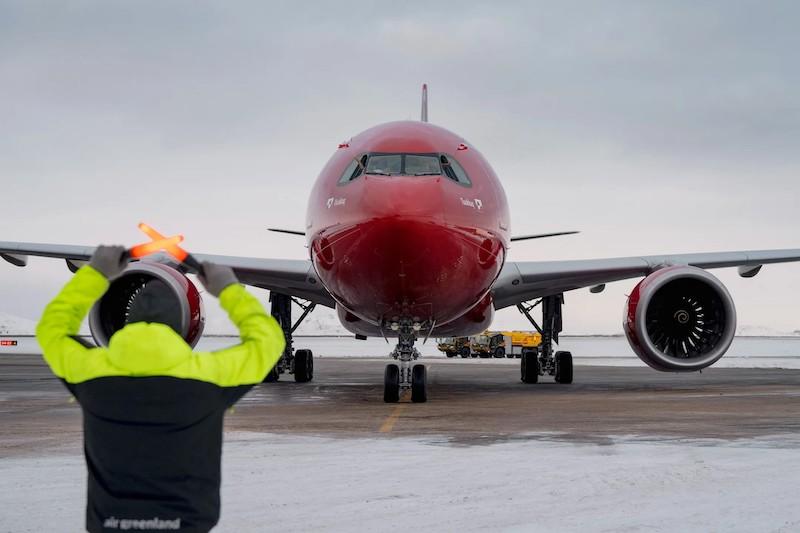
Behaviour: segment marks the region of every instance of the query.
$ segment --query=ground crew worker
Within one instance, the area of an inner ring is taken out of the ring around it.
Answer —
[[[280,357],[286,343],[281,329],[260,303],[239,284],[231,268],[207,263],[200,279],[208,292],[217,297],[240,332],[241,344],[213,353],[195,353],[179,334],[170,327],[144,316],[113,334],[107,348],[87,348],[74,338],[90,308],[108,289],[110,281],[121,273],[127,264],[122,247],[99,246],[88,264],[80,269],[45,310],[35,333],[53,373],[63,380],[82,408],[85,457],[88,471],[87,530],[91,532],[127,530],[208,532],[217,522],[220,514],[220,471],[223,413],[266,376]]]

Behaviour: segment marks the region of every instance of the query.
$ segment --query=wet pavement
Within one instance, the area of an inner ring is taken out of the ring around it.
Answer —
[[[454,445],[478,445],[535,438],[600,443],[622,435],[645,439],[732,439],[800,435],[800,370],[723,368],[688,374],[659,373],[648,368],[594,366],[575,366],[575,383],[561,386],[545,376],[538,385],[521,384],[517,360],[433,360],[428,362],[428,404],[412,404],[406,397],[398,405],[382,402],[382,375],[387,359],[324,358],[315,361],[315,379],[312,383],[298,384],[285,374],[280,382],[258,385],[227,416],[226,429],[285,434],[315,435],[346,438],[361,437],[423,436]],[[58,379],[52,376],[39,355],[4,355],[0,360],[0,457],[34,454],[42,449],[80,443],[81,432],[80,411]]]

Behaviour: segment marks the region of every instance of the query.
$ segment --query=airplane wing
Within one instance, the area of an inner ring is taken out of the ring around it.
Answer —
[[[191,254],[201,261],[210,261],[232,267],[240,281],[245,284],[298,297],[333,309],[335,302],[319,280],[309,260],[270,259],[202,254]],[[0,242],[0,256],[8,262],[17,266],[26,266],[28,256],[38,256],[65,260],[69,269],[74,272],[92,257],[95,247],[84,246],[15,242]],[[165,254],[155,254],[147,259],[175,265],[175,260]]]
[[[596,286],[616,281],[644,276],[666,266],[679,265],[695,266],[704,269],[739,267],[739,274],[744,277],[751,277],[757,274],[763,264],[768,264],[800,261],[800,249],[722,252],[632,257],[583,260],[533,262],[506,262],[492,289],[495,309],[501,309],[526,301],[579,288]]]

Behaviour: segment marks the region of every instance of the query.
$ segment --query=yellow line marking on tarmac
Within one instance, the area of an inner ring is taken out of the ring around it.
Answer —
[[[386,419],[381,426],[379,430],[380,433],[386,433],[391,432],[395,424],[409,404],[403,403],[396,406],[390,415]],[[410,401],[410,391],[406,391],[400,398],[400,401],[405,402]]]
[[[406,390],[399,399],[400,402],[406,402],[398,404],[389,416],[388,416],[379,429],[379,433],[387,433],[391,432],[394,426],[401,416],[403,412],[407,407],[410,400],[411,394],[411,390]],[[425,366],[428,373],[433,365],[431,364]]]

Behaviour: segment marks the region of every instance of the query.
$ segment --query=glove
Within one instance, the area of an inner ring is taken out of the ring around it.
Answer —
[[[203,273],[197,276],[207,291],[217,298],[223,290],[230,285],[238,283],[236,276],[230,267],[207,262],[202,262]]]
[[[89,265],[102,274],[109,280],[113,279],[120,275],[129,262],[129,258],[125,255],[127,250],[122,246],[111,246],[99,245],[96,249],[90,260]]]

